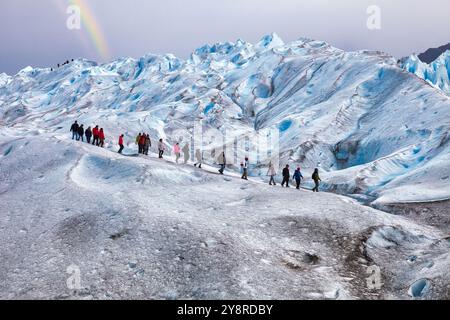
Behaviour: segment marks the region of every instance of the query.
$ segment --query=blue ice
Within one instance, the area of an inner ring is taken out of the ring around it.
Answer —
[[[211,111],[215,106],[215,103],[213,102],[209,103],[205,108],[204,113],[205,115]]]
[[[284,120],[284,121],[280,123],[279,128],[280,131],[283,132],[289,129],[292,125],[292,120]]]

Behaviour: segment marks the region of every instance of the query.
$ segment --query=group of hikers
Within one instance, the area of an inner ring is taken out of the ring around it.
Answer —
[[[178,144],[178,142],[174,144],[173,149],[173,153],[175,157],[176,164],[179,164],[179,161],[181,157],[181,152],[183,152],[184,158],[184,164],[187,164],[190,159],[190,146],[188,142],[187,141],[184,145],[182,149],[179,142]],[[195,155],[196,161],[194,164],[195,168],[196,167],[202,168],[203,158],[200,149],[197,149]],[[158,143],[159,158],[162,159],[165,151],[166,151],[166,146],[164,143],[163,139],[160,139]]]
[[[290,166],[286,165],[282,172],[283,179],[281,186],[289,188],[289,183],[291,175],[290,172]],[[301,182],[304,178],[301,172],[301,168],[299,166],[295,171],[293,176],[293,180],[295,180],[296,184],[296,189],[300,189]],[[319,174],[319,170],[316,168],[313,173],[312,178],[316,186],[311,190],[314,192],[319,192],[320,181],[321,181]],[[267,175],[270,176],[270,180],[269,185],[276,185],[274,178],[276,175],[276,171],[273,164],[270,162],[269,169]]]
[[[266,175],[269,177],[269,185],[276,186],[275,176],[277,176],[277,172],[273,163],[271,161]],[[282,172],[283,180],[281,186],[283,187],[290,188],[289,184],[291,177],[290,170],[290,166],[286,165]],[[301,168],[299,167],[294,171],[293,179],[296,183],[296,189],[300,189],[301,181],[305,179],[301,172]],[[245,156],[245,160],[241,163],[241,167],[242,175],[241,179],[248,180],[249,158]],[[316,167],[312,176],[312,180],[314,181],[315,185],[312,191],[315,192],[319,192],[319,188],[321,179],[319,175],[319,171]],[[225,152],[222,152],[217,159],[220,166],[219,173],[223,175],[226,165],[226,159]]]
[[[137,137],[136,138],[135,142],[138,146],[138,150],[139,154],[149,155],[148,154],[149,150],[151,146],[151,140],[149,134],[143,133],[139,133]],[[122,149],[123,143],[123,134],[122,137],[122,144],[121,149],[118,153],[122,153],[123,147]]]
[[[70,130],[72,133],[72,140],[83,141],[86,136],[86,143],[90,143],[93,136],[92,144],[100,147],[104,147],[105,137],[104,130],[97,125],[94,129],[89,128],[85,130],[83,125],[79,125],[76,120],[72,125]],[[148,155],[150,147],[152,146],[150,135],[145,133],[140,133],[136,136],[135,143],[138,147],[139,154]],[[190,147],[188,142],[181,148],[180,143],[176,142],[173,147],[173,153],[175,157],[176,164],[178,164],[181,157],[181,151],[184,155],[184,164],[187,164],[190,159]],[[290,188],[289,183],[291,179],[290,166],[286,165],[282,172],[283,179],[281,185],[283,187]],[[275,179],[277,172],[273,163],[271,161],[266,175],[270,177],[269,184],[275,186],[277,185]],[[296,189],[300,189],[301,182],[304,178],[301,172],[301,168],[299,166],[295,171],[292,177],[296,184]],[[225,152],[221,152],[217,160],[220,167],[219,173],[223,175],[226,167],[226,157]],[[242,175],[241,179],[248,180],[249,158],[245,157],[244,161],[241,164]],[[319,171],[316,167],[312,176],[315,185],[312,191],[319,192],[320,180]],[[203,159],[201,150],[197,149],[195,153],[196,162],[194,164],[195,167],[202,168]],[[164,152],[166,151],[166,146],[162,138],[158,142],[158,153],[159,159],[163,159]],[[124,147],[124,134],[120,134],[118,142],[119,146],[118,154],[122,154]]]
[[[84,137],[86,138],[86,142],[90,144],[92,139],[92,144],[100,147],[104,147],[105,137],[104,130],[97,125],[92,130],[89,126],[85,131],[83,123],[80,126],[76,120],[72,125],[70,130],[72,133],[72,140],[75,140],[84,142]],[[122,139],[123,141],[123,136]]]
[[[74,62],[74,59],[69,60],[71,61],[67,60],[61,64],[59,63],[57,64],[57,68],[59,68],[65,65],[67,65],[71,62]],[[52,71],[55,69],[51,68],[51,72]]]

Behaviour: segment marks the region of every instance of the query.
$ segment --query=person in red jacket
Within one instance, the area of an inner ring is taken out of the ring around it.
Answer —
[[[119,144],[120,148],[118,152],[120,154],[121,154],[124,148],[124,140],[123,142],[124,135],[122,134],[119,138]]]
[[[105,135],[104,134],[103,128],[101,128],[99,132],[99,136],[98,137],[99,141],[100,141],[98,146],[103,148],[104,146]]]
[[[99,129],[98,125],[92,130],[93,140],[92,145],[97,145],[98,147],[99,143]]]
[[[139,147],[140,153],[145,154],[145,149],[144,151],[146,136],[145,132],[144,134],[141,135],[139,142]]]

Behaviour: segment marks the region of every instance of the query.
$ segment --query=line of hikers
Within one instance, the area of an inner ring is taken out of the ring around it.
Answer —
[[[181,157],[181,152],[183,152],[184,158],[184,164],[187,164],[190,159],[190,147],[189,143],[185,143],[185,144],[182,149],[179,143],[177,141],[173,147],[173,153],[175,157],[176,164],[179,164],[179,161]],[[163,160],[164,153],[166,150],[166,146],[164,143],[163,139],[158,140],[158,148],[159,158]],[[202,166],[203,161],[202,156],[200,149],[197,149],[195,155],[196,161],[194,164],[195,168],[197,165],[200,169]]]
[[[181,148],[178,142],[173,146],[173,152],[175,155],[175,160],[178,165],[182,150],[184,154],[184,164],[187,164],[190,158],[190,150],[189,143],[186,143],[182,149]],[[139,146],[139,152],[148,155],[148,146],[151,146],[149,135],[139,133],[139,134],[136,138],[136,142]],[[305,179],[301,172],[301,168],[299,167],[294,171],[293,179],[296,183],[296,189],[300,189],[301,181]],[[282,171],[283,179],[281,186],[284,187],[289,188],[290,175],[289,164]],[[269,184],[276,186],[275,177],[277,173],[273,164],[270,162],[267,174],[270,178]],[[245,156],[245,160],[241,164],[242,175],[241,179],[248,180],[249,158]],[[226,167],[226,157],[225,152],[222,152],[217,159],[220,167],[219,173],[223,175]],[[315,185],[312,191],[315,192],[319,192],[320,180],[319,171],[316,167],[312,176],[312,180],[314,181]],[[200,149],[197,149],[195,155],[197,162],[196,161],[193,166],[201,168],[203,159]],[[159,158],[162,159],[166,148],[162,138],[158,143]],[[119,140],[119,144],[122,151],[123,147],[123,134]]]
[[[59,68],[65,65],[67,65],[72,62],[74,62],[74,59],[69,60],[71,61],[67,60],[61,64],[59,63],[57,64],[57,68]],[[50,70],[53,72],[54,70],[52,66]]]
[[[266,175],[270,177],[269,185],[277,186],[275,179],[277,173],[274,165],[271,161]],[[284,187],[289,188],[289,182],[291,177],[290,170],[290,166],[286,165],[282,172],[283,180],[281,186]],[[301,172],[301,168],[299,167],[294,171],[293,179],[296,183],[296,189],[300,189],[301,182],[304,178]],[[249,158],[246,156],[244,162],[241,163],[241,167],[242,175],[241,179],[248,180]],[[314,181],[315,185],[312,191],[315,192],[319,192],[319,188],[321,179],[319,175],[319,171],[316,167],[312,176],[312,180]],[[220,166],[219,173],[223,175],[226,165],[226,161],[225,152],[223,152],[219,155],[218,162]]]
[[[85,136],[87,143],[91,143],[92,139],[92,144],[100,147],[104,147],[105,137],[104,130],[97,125],[92,130],[89,126],[85,131],[83,123],[80,126],[76,120],[72,125],[70,130],[72,133],[72,140],[83,141]]]
[[[92,145],[96,145],[100,147],[104,147],[105,135],[103,129],[97,125],[94,129],[89,128],[84,130],[83,125],[79,125],[76,120],[72,125],[70,130],[72,133],[72,140],[83,141],[85,135],[87,143],[91,143],[92,136]],[[139,133],[136,137],[135,142],[138,146],[138,150],[139,154],[148,155],[149,150],[152,145],[150,135],[145,133]],[[183,150],[184,158],[184,164],[187,164],[190,158],[190,147],[188,142],[181,148],[178,142],[173,145],[173,152],[175,156],[176,165],[178,164]],[[289,188],[289,183],[291,179],[290,166],[286,165],[282,172],[283,179],[281,185],[283,187]],[[266,175],[270,177],[269,184],[276,186],[275,178],[277,174],[274,164],[271,161]],[[242,179],[248,181],[249,158],[245,156],[245,160],[241,163]],[[301,182],[304,178],[301,172],[301,168],[297,167],[292,178],[296,183],[296,188],[300,189]],[[223,175],[226,167],[226,157],[225,152],[221,152],[217,160],[220,167],[219,173]],[[319,192],[320,180],[319,171],[316,167],[312,176],[315,185],[312,191]],[[202,169],[203,158],[200,148],[195,151],[196,162],[193,165]],[[158,142],[158,153],[159,159],[163,159],[164,152],[166,151],[166,146],[162,138]],[[121,134],[118,141],[119,147],[118,153],[121,154],[124,149],[124,134]]]
[[[284,187],[289,188],[289,183],[291,175],[290,172],[290,166],[286,165],[282,172],[283,179],[281,186]],[[276,186],[275,177],[277,174],[274,165],[270,162],[269,167],[267,174],[270,178],[269,184]],[[295,171],[292,179],[296,181],[296,189],[300,189],[301,182],[304,178],[301,172],[301,168],[299,166]],[[313,172],[312,179],[315,183],[315,187],[311,190],[314,192],[319,192],[319,188],[321,179],[319,175],[319,171],[317,167]]]

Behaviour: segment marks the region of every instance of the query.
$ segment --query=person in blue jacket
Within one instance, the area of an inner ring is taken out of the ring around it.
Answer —
[[[295,172],[293,178],[294,180],[295,178],[296,184],[296,188],[299,189],[300,189],[301,179],[303,179],[304,178],[301,173],[301,169],[302,168],[298,167]]]

